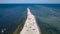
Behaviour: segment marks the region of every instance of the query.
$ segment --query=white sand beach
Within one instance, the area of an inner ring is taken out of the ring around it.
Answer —
[[[27,13],[28,11],[27,15],[27,19],[21,32],[19,33],[22,34],[41,34],[39,26],[38,27],[37,23],[35,19],[35,16],[31,13],[29,8],[27,8]]]

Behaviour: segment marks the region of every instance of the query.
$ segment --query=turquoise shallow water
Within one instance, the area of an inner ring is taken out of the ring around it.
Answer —
[[[41,28],[46,28],[46,30],[50,29],[54,31],[55,33],[57,30],[58,34],[59,34],[60,27],[59,23],[60,25],[60,4],[0,4],[0,34],[1,34],[2,34],[1,30],[6,28],[6,29],[5,33],[3,33],[3,34],[7,34],[11,34],[16,28],[17,26],[22,24],[21,19],[23,22],[24,19],[22,18],[25,18],[27,14],[26,8],[28,7],[32,10],[31,11],[36,17],[37,22],[40,27],[41,24]],[[49,25],[49,26],[48,27],[48,25]],[[51,25],[52,25],[52,26],[51,27]],[[56,27],[55,28],[55,26],[56,26]]]

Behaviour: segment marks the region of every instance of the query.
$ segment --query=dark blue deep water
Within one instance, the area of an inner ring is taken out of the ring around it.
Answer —
[[[26,15],[27,15],[27,10],[26,9],[28,7],[31,9],[31,11],[36,16],[36,19],[37,19],[37,23],[39,23],[39,25],[41,25],[42,28],[46,27],[46,29],[49,29],[49,27],[52,27],[50,29],[52,29],[54,32],[58,31],[58,34],[59,34],[60,31],[59,30],[60,30],[60,25],[59,25],[60,23],[59,22],[60,22],[60,4],[0,4],[0,34],[11,34],[18,27],[18,25],[21,25],[23,22],[20,22],[23,21],[26,18]],[[46,21],[44,22],[44,20],[43,19],[49,18],[47,20],[51,17],[51,19],[48,21],[51,22],[51,24]],[[4,33],[1,32],[2,31],[2,29],[6,29],[6,31]],[[47,12],[51,9],[53,10],[53,12]],[[57,23],[55,23],[55,20],[54,20],[55,18],[58,20],[56,21]],[[41,19],[38,19],[39,17],[41,17]],[[53,26],[50,26],[50,25],[53,25]],[[47,9],[46,7],[48,7]],[[41,12],[39,13],[39,11]],[[50,21],[50,20],[52,20],[52,21]],[[49,26],[47,24],[49,24]],[[54,27],[56,25],[56,27]],[[42,18],[45,17],[45,18]],[[47,23],[47,24],[44,23]],[[49,8],[51,8],[49,9]],[[54,23],[53,22],[54,21]],[[42,25],[42,24],[44,24]],[[59,24],[57,25],[57,24]],[[34,8],[35,8],[35,9]],[[36,8],[37,8],[37,9]],[[52,8],[53,8],[53,9]],[[36,13],[37,12],[37,13]],[[37,16],[38,16],[38,17]],[[51,16],[52,16],[52,17]],[[55,16],[56,16],[56,17]],[[54,19],[53,19],[54,18]],[[41,22],[42,21],[42,22]],[[41,22],[41,23],[40,22]],[[53,24],[54,24],[54,25]],[[53,27],[54,27],[54,28]],[[55,31],[54,31],[55,30]]]

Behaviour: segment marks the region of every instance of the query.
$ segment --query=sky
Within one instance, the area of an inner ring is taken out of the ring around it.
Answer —
[[[60,5],[60,0],[0,0],[0,3],[59,3]]]

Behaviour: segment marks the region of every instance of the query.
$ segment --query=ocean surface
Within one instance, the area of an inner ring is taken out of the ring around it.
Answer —
[[[41,27],[42,34],[60,34],[60,4],[0,4],[0,34],[13,34],[13,32],[17,29],[19,25],[24,24],[23,20],[24,21],[25,21],[27,17],[27,7],[29,7],[31,11],[31,12],[36,18],[37,23],[39,26],[40,27]],[[4,32],[1,31],[4,30]],[[20,27],[22,27],[21,25]]]

